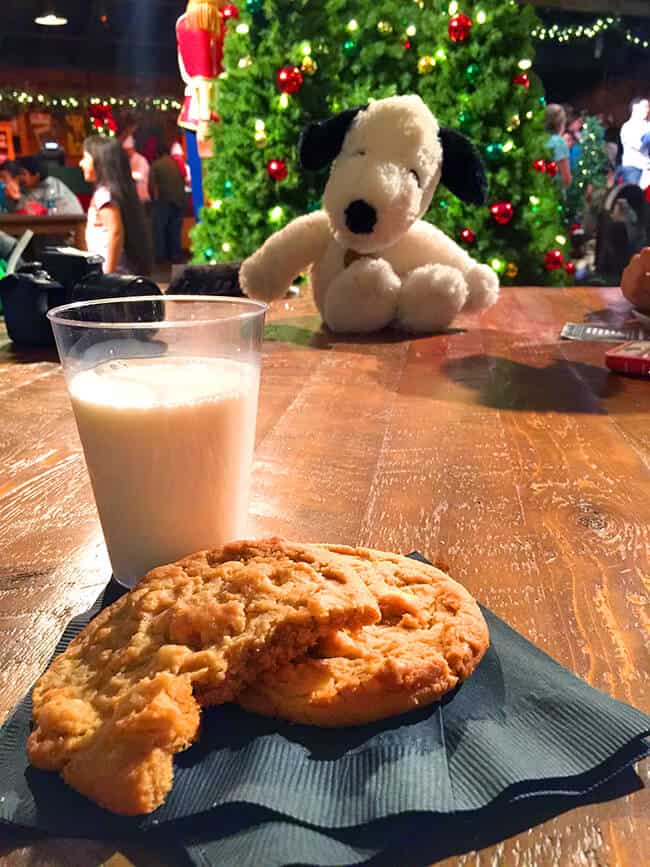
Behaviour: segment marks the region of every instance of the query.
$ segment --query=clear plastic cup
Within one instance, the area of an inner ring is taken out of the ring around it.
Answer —
[[[63,367],[115,579],[131,588],[149,569],[205,548],[218,546],[245,534],[258,402],[261,353],[266,305],[244,299],[195,296],[156,296],[82,302],[55,308],[48,312]]]

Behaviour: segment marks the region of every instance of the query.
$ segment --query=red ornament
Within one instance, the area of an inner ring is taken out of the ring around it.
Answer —
[[[549,271],[558,270],[562,269],[564,262],[562,250],[557,249],[550,249],[545,256],[545,268]]]
[[[649,186],[645,188],[644,193],[644,197],[646,202],[650,203],[650,186]]]
[[[541,158],[533,161],[532,165],[533,169],[541,173],[546,173],[546,161]]]
[[[411,43],[408,39],[404,41],[404,47],[407,51],[408,50],[411,48]]]
[[[546,165],[546,172],[552,179],[557,174],[558,170],[558,164],[554,161],[549,161]]]
[[[449,36],[452,41],[457,43],[464,42],[469,38],[473,24],[472,18],[460,13],[450,18],[448,25],[448,30]]]
[[[574,262],[570,261],[568,261],[565,265],[565,270],[568,275],[573,276],[575,275],[576,271],[576,267]]]
[[[583,232],[583,226],[579,223],[576,222],[571,224],[569,228],[569,234],[572,236]]]
[[[279,90],[283,93],[293,95],[299,92],[303,84],[303,77],[299,67],[284,67],[279,70],[277,74],[277,85]]]
[[[239,19],[239,11],[238,7],[231,3],[225,6],[222,11],[222,15],[225,20],[234,19]]]
[[[474,244],[476,240],[475,234],[470,228],[466,227],[461,230],[460,235],[461,240],[465,243],[469,245]]]
[[[511,82],[515,85],[524,86],[522,87],[529,88],[530,86],[530,80],[528,74],[524,72],[516,74],[513,78]]]
[[[92,122],[94,126],[96,129],[100,129],[103,127],[103,123],[101,119],[97,117],[95,118],[94,118]]]
[[[280,182],[287,178],[288,173],[287,164],[283,160],[272,159],[267,164],[267,173],[272,180]]]
[[[490,212],[495,221],[500,225],[507,225],[512,219],[514,215],[514,210],[511,202],[498,202],[491,205]]]

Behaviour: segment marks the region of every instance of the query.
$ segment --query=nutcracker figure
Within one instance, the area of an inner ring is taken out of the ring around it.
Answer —
[[[203,189],[201,160],[199,154],[199,144],[208,137],[209,121],[218,119],[213,111],[216,80],[222,70],[223,44],[225,30],[222,10],[227,4],[227,0],[189,0],[186,11],[177,21],[176,30],[180,73],[186,85],[184,103],[178,120],[179,126],[184,127],[196,219],[203,204]]]

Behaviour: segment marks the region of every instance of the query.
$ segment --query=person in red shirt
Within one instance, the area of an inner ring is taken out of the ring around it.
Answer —
[[[216,81],[222,69],[224,30],[223,9],[226,5],[226,0],[189,0],[185,13],[177,20],[176,29],[179,64],[181,75],[186,85],[185,97],[178,123],[185,131],[188,162],[191,176],[194,207],[197,220],[203,203],[202,169],[197,144],[207,139],[210,121],[218,119],[213,111]]]

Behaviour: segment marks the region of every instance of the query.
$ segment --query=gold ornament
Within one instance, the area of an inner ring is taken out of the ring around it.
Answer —
[[[514,279],[518,274],[518,268],[516,264],[512,262],[508,262],[505,273],[508,278]]]
[[[310,56],[306,56],[303,60],[301,66],[301,71],[305,74],[311,76],[315,75],[318,69],[318,65],[316,61]]]
[[[393,32],[393,28],[389,21],[382,20],[377,23],[377,29],[380,33],[385,35]]]
[[[267,139],[266,132],[263,130],[256,131],[254,136],[255,142],[257,147],[261,149],[265,147],[267,143]]]
[[[431,73],[435,66],[435,59],[429,55],[425,55],[420,57],[418,61],[418,74],[423,75]]]

